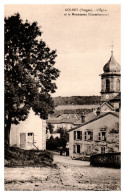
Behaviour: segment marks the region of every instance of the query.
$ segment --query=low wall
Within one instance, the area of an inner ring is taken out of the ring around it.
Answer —
[[[97,166],[109,167],[116,168],[120,168],[121,166],[121,153],[119,152],[117,153],[107,153],[92,155],[90,158],[90,165]]]

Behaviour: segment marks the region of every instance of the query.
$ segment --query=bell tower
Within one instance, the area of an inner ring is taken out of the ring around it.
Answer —
[[[121,78],[120,70],[120,66],[116,61],[113,54],[113,49],[111,52],[111,56],[108,62],[104,65],[103,69],[104,73],[100,75],[101,77],[101,102],[104,102],[109,101],[117,96],[120,92],[120,76]]]

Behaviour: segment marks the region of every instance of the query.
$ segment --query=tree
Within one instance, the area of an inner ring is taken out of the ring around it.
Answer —
[[[56,55],[56,51],[54,50],[51,51],[49,47],[47,47],[45,42],[41,38],[42,32],[41,34],[40,28],[37,23],[38,22],[29,23],[27,19],[24,23],[22,20],[19,13],[5,19],[5,139],[9,143],[9,139],[11,124],[19,124],[19,122],[25,120],[27,117],[31,108],[32,108],[34,112],[42,118],[46,120],[48,113],[50,113],[54,107],[52,98],[50,93],[54,93],[57,88],[55,82],[59,75],[59,70],[54,67]]]
[[[46,133],[49,131],[50,134],[54,133],[53,132],[54,127],[51,123],[47,123],[46,129]]]
[[[65,130],[62,126],[61,128],[58,128],[57,132],[60,133],[60,147],[64,148],[62,149],[65,150],[67,142],[69,141],[69,134],[66,129]]]
[[[62,148],[63,152],[64,150],[65,152],[67,143],[69,140],[69,135],[66,129],[62,127],[60,128],[58,128],[57,133],[60,133],[60,138],[58,137],[53,138],[53,137],[52,135],[48,141],[47,139],[46,147],[47,145],[47,149],[52,150],[59,150],[59,148]]]

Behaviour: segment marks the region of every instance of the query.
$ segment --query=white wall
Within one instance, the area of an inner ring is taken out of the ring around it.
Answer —
[[[25,121],[21,121],[20,124],[16,125],[12,125],[10,135],[10,146],[16,145],[14,146],[20,147],[20,133],[26,133],[26,148],[24,149],[36,149],[36,147],[41,150],[47,149],[46,148],[46,121],[41,119],[40,118],[37,114],[36,116],[35,113],[31,110],[28,117]],[[28,133],[33,133],[34,135],[34,147],[33,144],[29,143],[28,142]]]

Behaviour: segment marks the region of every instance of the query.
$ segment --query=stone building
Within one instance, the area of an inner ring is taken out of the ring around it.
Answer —
[[[67,130],[68,130],[74,127],[74,125],[79,119],[79,115],[75,114],[63,114],[57,117],[52,117],[48,118],[47,123],[51,123],[49,124],[53,125],[54,129],[52,130],[57,131],[58,129],[59,128],[63,128]]]
[[[103,67],[104,72],[101,76],[101,99],[100,106],[91,113],[83,117],[82,124],[81,121],[77,121],[76,125],[78,125],[74,128],[69,130],[69,153],[71,157],[75,157],[87,155],[91,156],[90,155],[98,153],[104,153],[119,152],[120,150],[120,137],[119,139],[120,131],[119,127],[120,119],[119,121],[120,105],[120,66],[116,61],[113,54],[112,50],[110,60],[104,65],[104,69]]]
[[[71,157],[75,157],[87,155],[87,156],[98,153],[117,152],[119,151],[119,134],[118,130],[119,116],[114,112],[108,112],[104,113],[99,115],[100,116],[95,116],[95,118],[87,122],[85,122],[80,126],[73,129],[69,130],[69,153]]]

